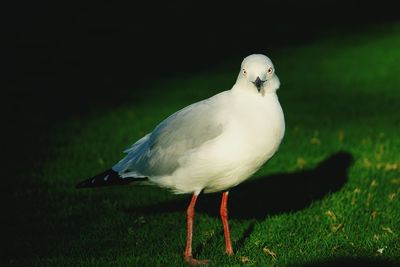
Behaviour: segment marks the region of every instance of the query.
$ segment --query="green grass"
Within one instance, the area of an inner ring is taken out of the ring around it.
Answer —
[[[200,195],[194,229],[194,255],[201,259],[211,259],[212,265],[297,266],[318,264],[343,259],[373,263],[387,260],[400,265],[400,141],[399,137],[400,121],[399,111],[400,95],[400,26],[383,34],[376,33],[360,34],[353,38],[319,41],[302,47],[277,49],[270,54],[282,83],[278,94],[285,113],[287,129],[284,140],[278,152],[251,180],[233,189],[230,195],[230,224],[235,255],[231,257],[225,256],[221,222],[218,216],[219,195]],[[195,101],[203,99],[231,86],[235,80],[239,62],[234,62],[228,67],[220,67],[212,71],[185,76],[182,83],[182,78],[172,78],[147,92],[148,96],[139,103],[124,104],[112,110],[94,110],[88,115],[74,118],[49,131],[39,144],[52,144],[36,152],[43,157],[35,168],[21,171],[15,182],[21,186],[11,194],[15,208],[7,233],[12,237],[4,263],[12,265],[69,266],[181,266],[186,234],[185,210],[190,196],[178,196],[154,187],[117,187],[92,190],[75,190],[74,185],[79,181],[106,169],[120,159],[122,150],[149,131],[160,121],[173,112]]]

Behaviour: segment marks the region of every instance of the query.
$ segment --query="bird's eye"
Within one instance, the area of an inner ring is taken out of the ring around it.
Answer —
[[[243,74],[247,74],[247,73],[245,69],[243,69]]]
[[[268,74],[272,74],[273,72],[273,68],[271,67],[269,68],[268,68],[267,72]]]

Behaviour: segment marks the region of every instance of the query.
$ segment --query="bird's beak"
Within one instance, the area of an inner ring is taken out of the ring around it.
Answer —
[[[255,81],[253,83],[257,88],[258,92],[260,92],[262,86],[265,81],[261,80],[258,76]]]

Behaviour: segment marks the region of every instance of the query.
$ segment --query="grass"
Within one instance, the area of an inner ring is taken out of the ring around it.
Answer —
[[[271,56],[283,85],[278,92],[285,114],[287,129],[284,140],[278,152],[251,180],[233,189],[230,195],[230,220],[235,256],[225,256],[221,222],[218,216],[219,195],[200,195],[194,229],[194,255],[201,259],[210,259],[215,266],[233,265],[278,266],[313,266],[334,264],[340,260],[345,263],[379,265],[400,264],[400,141],[399,137],[400,117],[398,112],[400,76],[400,27],[395,27],[384,35],[376,32],[360,34],[353,38],[319,41],[302,47],[277,49]],[[160,121],[173,112],[195,101],[203,99],[231,86],[236,78],[238,61],[227,67],[220,67],[208,72],[187,75],[184,79],[172,78],[146,93],[147,97],[136,103],[127,103],[110,110],[93,110],[87,115],[74,118],[49,130],[38,142],[41,148],[27,155],[39,157],[33,160],[35,166],[19,172],[15,182],[19,189],[11,192],[14,207],[7,231],[11,238],[3,264],[16,266],[183,266],[182,256],[186,235],[185,209],[190,197],[173,195],[167,191],[153,187],[117,187],[94,190],[75,190],[74,185],[79,181],[106,169],[120,159],[124,148],[151,130]]]

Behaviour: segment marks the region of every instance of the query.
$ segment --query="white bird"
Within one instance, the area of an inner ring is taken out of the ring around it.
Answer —
[[[259,169],[277,150],[284,135],[285,128],[284,117],[276,92],[280,84],[273,65],[269,58],[260,54],[254,54],[244,58],[236,82],[232,88],[207,99],[188,106],[176,112],[164,120],[150,133],[146,135],[124,151],[127,155],[109,170],[80,183],[76,187],[91,187],[120,184],[127,184],[132,182],[145,180],[151,184],[170,189],[177,194],[193,194],[192,198],[187,210],[187,241],[184,253],[184,260],[192,264],[202,264],[208,261],[194,259],[192,252],[192,232],[195,202],[200,192],[208,193],[212,192],[223,191],[220,212],[223,224],[226,248],[226,254],[233,255],[228,223],[227,201],[229,189],[237,185],[247,179]]]

